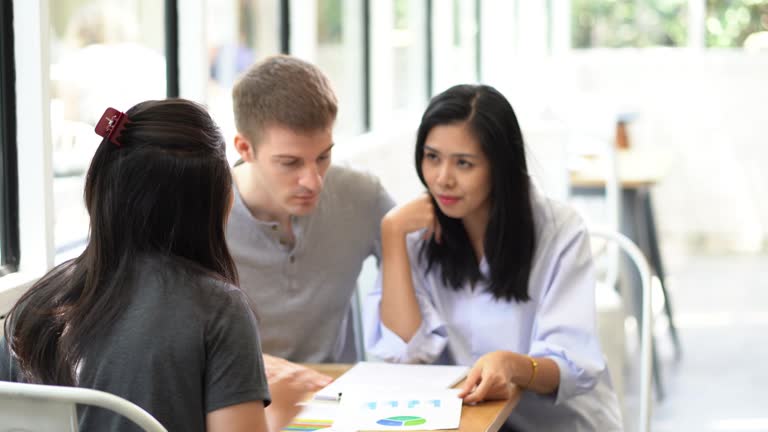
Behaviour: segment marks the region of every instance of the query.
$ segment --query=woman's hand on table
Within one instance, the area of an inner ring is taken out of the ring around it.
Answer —
[[[459,394],[459,397],[463,398],[465,403],[471,404],[487,400],[502,400],[511,398],[514,390],[514,384],[512,383],[513,369],[513,362],[510,357],[514,353],[502,351],[496,351],[484,355],[477,360],[468,374]]]

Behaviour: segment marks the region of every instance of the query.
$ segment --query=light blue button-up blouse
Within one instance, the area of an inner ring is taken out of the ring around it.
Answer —
[[[536,248],[529,283],[530,301],[523,303],[495,300],[482,282],[474,289],[468,284],[458,291],[444,285],[438,269],[426,272],[426,261],[418,258],[422,243],[421,232],[411,233],[407,240],[415,290],[422,314],[422,325],[408,344],[381,323],[379,311],[381,296],[381,277],[365,302],[365,328],[366,346],[370,353],[389,362],[459,364],[471,366],[481,356],[492,351],[503,350],[550,358],[558,364],[560,371],[560,384],[556,394],[545,396],[526,391],[508,422],[517,431],[613,431],[622,429],[620,411],[596,333],[595,280],[588,231],[577,213],[565,205],[542,196],[532,187]],[[488,275],[488,263],[483,259],[479,267],[484,276]]]

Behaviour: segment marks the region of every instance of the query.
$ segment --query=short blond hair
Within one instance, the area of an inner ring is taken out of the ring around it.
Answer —
[[[294,57],[283,55],[279,55],[266,58],[250,67],[233,87],[233,105],[235,121],[238,132],[250,140],[254,146],[266,127],[273,125],[283,126],[298,132],[312,132],[332,126],[337,116],[337,99],[326,76],[314,65]]]

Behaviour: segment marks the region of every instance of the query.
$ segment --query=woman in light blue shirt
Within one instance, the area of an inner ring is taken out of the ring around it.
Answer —
[[[366,340],[369,351],[387,361],[409,363],[449,363],[473,365],[460,395],[467,403],[511,397],[514,384],[525,391],[506,425],[512,430],[621,431],[620,412],[595,330],[594,276],[588,233],[580,217],[567,206],[544,197],[530,184],[522,136],[514,111],[506,99],[490,86],[460,85],[433,98],[423,116],[416,140],[416,169],[429,194],[391,210],[382,221],[383,262],[380,282],[367,300]]]

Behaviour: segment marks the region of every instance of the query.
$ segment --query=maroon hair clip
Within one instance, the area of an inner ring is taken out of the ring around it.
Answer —
[[[99,135],[110,140],[114,144],[118,147],[122,146],[118,140],[126,124],[130,122],[129,118],[122,112],[110,107],[106,109],[104,113],[98,122],[95,127],[95,132]]]

